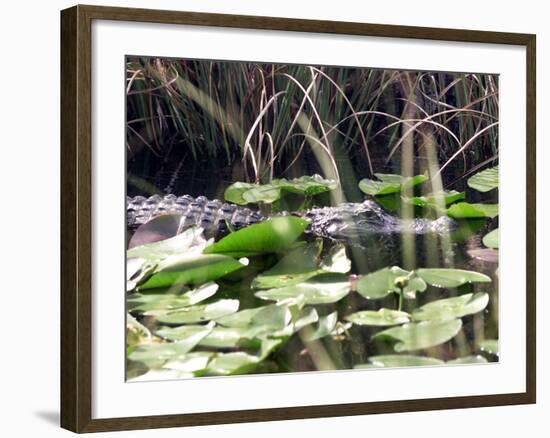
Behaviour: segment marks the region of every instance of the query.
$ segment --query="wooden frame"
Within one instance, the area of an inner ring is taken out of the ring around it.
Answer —
[[[61,13],[61,305],[61,427],[77,432],[87,432],[278,420],[461,408],[535,403],[536,399],[536,258],[535,226],[536,210],[535,190],[536,178],[535,73],[536,35],[417,27],[216,14],[86,6],[75,6]],[[92,419],[92,370],[91,351],[92,347],[91,280],[91,183],[92,173],[91,150],[91,24],[93,20],[139,21],[145,22],[325,33],[501,44],[525,46],[527,55],[526,73],[527,81],[527,228],[527,300],[526,343],[527,347],[526,392],[522,393],[313,406],[223,412],[102,419]]]

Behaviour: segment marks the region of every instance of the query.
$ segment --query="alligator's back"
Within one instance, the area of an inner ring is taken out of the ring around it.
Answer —
[[[179,196],[171,195],[154,195],[148,198],[141,196],[127,197],[127,226],[130,230],[134,230],[138,227],[159,216],[169,214],[182,215],[182,229],[195,225],[202,227],[207,237],[217,237],[227,234],[229,230],[228,225],[235,230],[264,220],[263,216],[257,211],[222,202],[218,200],[209,200],[203,196],[195,198],[188,195]]]
[[[346,203],[333,207],[314,208],[304,212],[289,213],[306,218],[311,222],[307,232],[315,236],[353,243],[374,235],[390,235],[405,232],[416,234],[434,233],[441,234],[449,231],[452,227],[452,222],[449,218],[443,217],[435,221],[423,219],[402,220],[388,213],[372,200],[366,200],[361,203]],[[167,214],[177,214],[182,216],[181,229],[194,225],[202,227],[207,237],[220,237],[228,233],[230,229],[239,229],[266,219],[259,211],[215,200],[210,200],[202,196],[195,198],[188,195],[179,196],[171,195],[161,196],[155,195],[148,198],[141,196],[127,197],[127,226],[132,230],[156,217]]]

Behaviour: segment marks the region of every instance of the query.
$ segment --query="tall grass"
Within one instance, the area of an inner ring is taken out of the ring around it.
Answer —
[[[474,167],[488,164],[498,158],[498,77],[485,74],[415,72],[343,67],[331,67],[129,57],[127,61],[127,143],[129,157],[149,161],[173,154],[224,166],[241,165],[245,180],[268,183],[274,176],[293,176],[305,170],[298,167],[305,157],[318,162],[318,171],[341,180],[346,186],[346,178],[367,177],[378,171],[415,172],[428,166],[433,154],[423,148],[426,143],[434,144],[441,172],[448,181],[460,178]],[[429,143],[425,138],[429,127]]]

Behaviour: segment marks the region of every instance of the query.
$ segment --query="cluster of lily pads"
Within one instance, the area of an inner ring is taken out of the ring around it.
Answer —
[[[344,245],[303,238],[309,221],[295,216],[278,216],[231,233],[217,242],[204,239],[201,228],[194,227],[167,239],[131,248],[127,252],[127,378],[134,380],[143,380],[269,372],[270,358],[292,338],[297,337],[305,347],[324,338],[340,339],[353,326],[374,330],[370,343],[391,342],[393,354],[370,355],[367,363],[353,364],[355,368],[487,362],[484,355],[465,356],[448,362],[416,353],[450,341],[462,330],[462,318],[485,311],[490,295],[483,291],[457,293],[462,285],[490,283],[491,278],[481,273],[459,269],[427,268],[407,271],[396,266],[359,276],[350,275],[352,265]],[[318,176],[290,180],[275,180],[267,187],[251,184],[235,183],[226,190],[226,198],[238,204],[280,201],[288,192],[308,199],[333,189],[334,185]],[[480,211],[487,216],[492,216],[491,206],[456,202],[464,199],[464,193],[447,192],[409,199],[414,205],[425,207],[445,205],[450,216]],[[420,184],[426,178],[422,175],[408,178],[377,174],[379,181],[362,180],[360,189],[375,197],[400,193],[404,186]],[[382,307],[349,313],[326,308],[354,293],[368,304],[395,295],[396,308]],[[450,291],[456,295],[435,300],[406,312],[404,303],[425,292],[429,288]],[[483,171],[467,181],[472,188],[483,190],[491,186],[490,176]],[[489,339],[476,347],[490,356],[498,354],[498,341]],[[483,238],[485,246],[498,248],[498,229]],[[236,291],[226,287],[228,282],[237,285]],[[243,300],[243,291],[253,299]]]

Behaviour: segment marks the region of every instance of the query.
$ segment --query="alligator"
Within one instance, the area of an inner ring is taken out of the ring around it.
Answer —
[[[306,232],[311,235],[337,241],[351,242],[374,235],[392,235],[404,233],[421,234],[446,234],[454,229],[454,220],[445,216],[435,220],[423,219],[401,219],[390,214],[384,210],[373,200],[367,199],[360,203],[345,203],[332,207],[317,207],[301,212],[280,213],[284,215],[292,215],[307,218],[311,222]],[[203,196],[193,197],[188,195],[178,196],[171,194],[165,196],[155,195],[147,198],[143,196],[127,197],[127,228],[133,230],[152,219],[162,215],[173,214],[181,215],[183,221],[182,229],[194,225],[203,228],[205,236],[219,238],[235,230],[266,220],[269,216],[263,214],[259,211],[214,199],[210,200]]]

